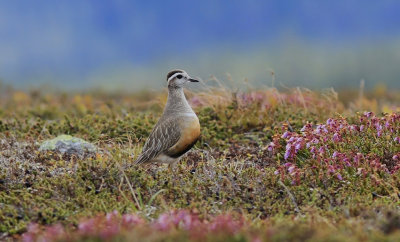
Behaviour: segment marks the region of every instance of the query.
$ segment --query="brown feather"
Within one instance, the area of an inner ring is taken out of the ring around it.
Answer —
[[[172,118],[165,120],[161,120],[157,123],[146,142],[143,148],[142,152],[135,162],[135,164],[145,163],[150,162],[163,152],[167,150],[171,147],[175,145],[181,136],[181,133],[179,127],[176,123],[177,122],[176,118],[172,117]]]

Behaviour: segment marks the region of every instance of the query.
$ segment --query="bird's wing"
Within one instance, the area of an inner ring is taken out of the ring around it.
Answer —
[[[149,162],[155,158],[163,152],[166,151],[177,143],[180,138],[181,134],[181,130],[179,129],[178,120],[174,117],[162,121],[157,124],[152,131],[143,148],[142,152],[139,156],[135,162],[135,164],[139,164]]]

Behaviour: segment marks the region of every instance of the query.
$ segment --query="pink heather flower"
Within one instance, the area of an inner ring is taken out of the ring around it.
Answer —
[[[295,167],[296,166],[291,166],[288,168],[288,172],[291,173],[294,171]]]
[[[83,234],[93,234],[96,228],[96,222],[94,218],[90,219],[89,219],[80,223],[79,223],[78,227],[78,231],[82,233]]]
[[[318,125],[316,129],[315,130],[316,135],[317,134],[321,134],[321,125]]]
[[[307,123],[309,124],[304,125],[300,131],[303,132],[307,131],[308,130],[312,127],[311,124]]]
[[[32,242],[36,241],[35,235],[33,233],[25,232],[27,233],[23,233],[22,236],[22,241],[25,242]]]
[[[103,240],[107,240],[114,236],[120,232],[120,227],[118,223],[116,222],[111,223],[106,224],[106,226],[99,231],[100,236]]]
[[[288,141],[289,142],[293,142],[295,139],[295,137],[291,137]]]
[[[370,124],[371,126],[375,126],[377,129],[378,127],[380,124],[379,125],[379,120],[376,118],[372,118],[370,122],[372,122]]]
[[[319,142],[319,140],[315,138],[314,137],[312,141],[314,144],[318,144]]]
[[[380,126],[379,122],[376,126],[377,131],[377,135],[379,138],[382,134],[382,132],[383,128],[381,124]]]
[[[297,143],[295,146],[295,150],[296,152],[301,149],[301,143]]]
[[[190,214],[186,211],[185,210],[181,210],[172,215],[173,222],[175,226],[178,226],[182,221],[183,226],[186,227],[190,227],[191,218]]]
[[[365,115],[368,119],[369,118],[374,114],[371,112],[364,112],[364,117]]]
[[[190,100],[191,106],[196,107],[198,107],[204,105],[204,104],[203,100],[196,96],[195,96],[191,99]]]
[[[275,170],[274,173],[274,175],[278,175],[279,174],[279,170]]]
[[[400,143],[400,137],[396,137],[395,136],[394,141]]]
[[[291,166],[293,164],[289,162],[288,162],[283,165],[287,168]]]
[[[398,161],[399,159],[399,155],[394,155],[392,158],[393,160]]]
[[[350,161],[348,157],[343,158],[343,161],[347,167],[351,167],[351,165]]]
[[[332,140],[336,143],[340,141],[340,135],[337,133],[336,132],[333,136]]]
[[[340,173],[339,174],[338,172],[337,177],[341,182],[343,179]]]
[[[311,148],[310,152],[315,154],[316,152],[317,151],[315,146],[311,147]]]
[[[154,224],[155,227],[160,230],[167,230],[174,226],[182,226],[182,228],[186,229],[190,229],[194,222],[190,213],[184,210],[179,211],[161,214],[157,220]]]
[[[360,128],[361,133],[365,128],[365,125],[361,125]]]
[[[309,149],[311,145],[310,142],[307,142],[306,144],[306,148]]]
[[[209,224],[209,229],[212,231],[224,231],[230,233],[234,233],[238,232],[241,227],[242,227],[242,223],[239,221],[234,220],[230,215],[221,215],[217,217]]]
[[[65,231],[63,226],[60,224],[57,224],[47,227],[45,231],[46,237],[54,238],[55,241],[57,237],[58,238],[64,235],[65,235]]]
[[[192,230],[194,228],[198,227],[198,226],[200,222],[197,217],[192,216],[194,215],[188,214],[190,215],[185,216],[183,220],[182,228],[186,230]]]
[[[285,139],[288,138],[290,135],[290,133],[288,131],[284,132],[284,134],[280,137]]]
[[[318,151],[321,155],[325,153],[325,149],[322,145],[319,149],[319,151]]]
[[[329,173],[335,173],[336,169],[331,165],[329,165],[328,168]]]
[[[286,160],[291,156],[291,152],[290,149],[286,149],[284,156],[285,161]]]
[[[134,214],[124,214],[122,217],[122,221],[124,225],[132,225],[130,226],[134,225],[141,224],[144,222],[143,219],[138,216]]]
[[[354,158],[354,162],[359,163],[363,157],[364,156],[360,153],[357,153],[356,156],[354,156],[353,160]]]
[[[106,221],[110,221],[117,217],[119,214],[117,210],[113,210],[115,211],[106,214]]]
[[[166,230],[170,228],[172,223],[170,216],[170,214],[164,213],[159,216],[156,222],[156,227],[161,230]]]
[[[275,147],[276,146],[274,142],[270,142],[267,148],[267,150],[271,152],[271,150],[272,152]]]
[[[242,100],[243,104],[247,104],[251,102],[252,100],[251,101],[251,96],[247,94],[243,93],[240,95],[239,96],[241,100]]]
[[[30,223],[28,226],[27,231],[31,233],[38,233],[40,231],[39,224],[35,223]]]
[[[252,93],[251,95],[254,101],[258,101],[259,102],[264,100],[264,96],[260,93],[254,92],[256,93]]]
[[[32,242],[36,241],[36,237],[37,235],[40,231],[39,225],[35,223],[30,223],[27,228],[27,232],[25,232],[22,236],[22,241],[25,242]]]
[[[332,154],[332,158],[336,158],[338,156],[338,152],[336,151]]]

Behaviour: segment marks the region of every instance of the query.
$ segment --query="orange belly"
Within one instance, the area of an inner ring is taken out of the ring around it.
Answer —
[[[199,122],[197,118],[196,118],[194,119],[193,119],[189,122],[185,122],[185,123],[182,128],[181,138],[178,141],[175,145],[168,150],[168,154],[173,157],[178,157],[182,155],[188,151],[196,142],[198,139],[200,135],[200,126]]]

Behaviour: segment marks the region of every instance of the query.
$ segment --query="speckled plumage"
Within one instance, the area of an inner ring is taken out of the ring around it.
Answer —
[[[182,155],[186,153],[196,142],[200,135],[200,127],[199,120],[187,101],[183,91],[183,85],[188,81],[196,81],[188,76],[183,70],[173,70],[167,74],[168,88],[168,100],[161,117],[153,129],[145,144],[141,153],[135,162],[135,164],[151,163],[152,162],[174,164],[179,161]]]

